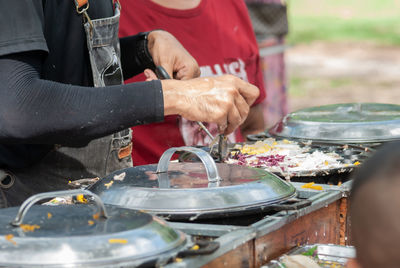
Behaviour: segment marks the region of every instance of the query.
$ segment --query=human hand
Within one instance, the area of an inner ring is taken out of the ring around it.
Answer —
[[[164,115],[178,114],[189,120],[194,121],[217,123],[221,134],[231,134],[238,126],[244,122],[249,112],[249,108],[254,102],[260,93],[258,88],[232,75],[226,75],[218,77],[210,77],[193,79],[185,81],[171,80],[161,80],[164,98]]]
[[[156,66],[162,66],[168,73],[172,77],[179,80],[185,80],[195,78],[200,76],[200,70],[197,62],[173,35],[165,31],[160,30],[156,30],[151,32],[148,36],[148,48],[151,55]]]
[[[145,69],[144,72],[145,78],[146,76],[146,81],[158,80],[158,78],[156,74],[150,69]]]

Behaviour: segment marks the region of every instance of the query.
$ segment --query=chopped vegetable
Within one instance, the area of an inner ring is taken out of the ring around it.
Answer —
[[[84,204],[88,203],[88,201],[84,196],[83,194],[81,194],[77,195],[77,198],[76,198],[78,202],[82,203],[86,203]]]
[[[352,165],[356,165],[355,166],[362,164],[358,161],[357,161]]]
[[[88,220],[88,225],[90,225],[90,226],[94,224],[94,221],[92,220]]]
[[[310,256],[298,255],[289,255],[291,256],[286,255],[284,257],[283,255],[281,262],[285,264],[287,268],[288,267],[305,268],[320,268],[319,264],[311,257]]]
[[[43,204],[48,205],[56,205],[67,204],[65,205],[73,204],[73,202],[72,197],[68,196],[69,197],[57,197]]]
[[[52,214],[51,213],[47,213],[47,218],[50,219],[52,218]]]
[[[41,226],[37,225],[21,224],[20,227],[24,232],[32,232],[36,230],[36,229],[40,229],[40,227]]]
[[[295,176],[304,172],[318,172],[333,169],[343,168],[345,164],[341,162],[342,158],[337,152],[325,152],[321,150],[315,150],[311,147],[305,144],[299,144],[298,142],[286,140],[276,140],[272,138],[268,138],[263,141],[257,141],[256,143],[252,144],[237,145],[231,153],[225,163],[259,168],[263,168],[271,172],[278,173],[285,176]]]
[[[100,215],[99,211],[98,213],[96,213],[92,216],[94,220],[98,220],[100,216]]]
[[[104,186],[108,189],[113,185],[114,181],[113,180],[108,183],[105,183]]]
[[[119,181],[123,181],[124,180],[126,176],[126,172],[124,172],[118,175],[116,175],[112,178],[114,178],[114,180]]]
[[[190,249],[197,251],[195,250],[199,250],[200,246],[199,248],[199,245],[195,245]]]
[[[128,243],[128,240],[124,239],[110,239],[108,240],[110,244],[124,244]]]
[[[315,257],[317,252],[316,252],[318,248],[318,246],[315,246],[311,248],[307,251],[301,254],[305,256],[310,256]]]

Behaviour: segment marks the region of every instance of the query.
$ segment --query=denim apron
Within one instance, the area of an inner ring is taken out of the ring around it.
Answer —
[[[51,152],[38,164],[23,170],[13,171],[0,171],[0,207],[18,205],[30,196],[36,193],[64,189],[68,188],[68,182],[79,179],[88,178],[102,177],[114,171],[132,166],[131,153],[132,149],[131,138],[131,130],[128,129],[90,142],[87,146],[82,148],[60,147]],[[123,80],[120,59],[120,50],[118,34],[120,11],[119,3],[114,3],[115,9],[114,16],[107,18],[91,20],[85,11],[85,19],[84,25],[93,78],[94,86],[99,87],[122,84]]]

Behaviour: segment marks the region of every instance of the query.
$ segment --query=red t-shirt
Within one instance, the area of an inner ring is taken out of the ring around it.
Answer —
[[[122,37],[156,29],[163,29],[173,34],[197,61],[201,70],[201,76],[213,76],[225,74],[235,75],[259,87],[260,95],[255,104],[260,103],[265,97],[265,93],[259,61],[258,48],[248,13],[244,2],[240,0],[203,0],[196,8],[185,10],[172,9],[163,7],[149,0],[120,0],[122,8],[120,23],[120,36]],[[167,116],[164,122],[133,127],[133,150],[132,155],[134,165],[156,163],[163,152],[169,148],[187,145],[202,145],[207,144],[211,141],[199,128],[194,122],[190,122],[177,116]],[[235,135],[230,135],[230,141],[243,141],[239,131],[235,131]],[[144,81],[145,79],[143,74],[125,82]],[[208,127],[213,134],[217,134],[217,128],[215,124],[208,124]]]

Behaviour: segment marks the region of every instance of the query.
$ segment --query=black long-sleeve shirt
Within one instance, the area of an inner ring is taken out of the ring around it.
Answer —
[[[0,10],[0,168],[15,168],[27,166],[38,160],[55,144],[71,146],[80,146],[95,138],[110,134],[134,125],[155,122],[163,119],[163,102],[161,84],[157,81],[99,88],[93,88],[90,66],[81,16],[76,13],[72,0],[55,1],[37,0],[26,0],[12,1],[0,0],[1,5],[8,7]],[[134,51],[140,39],[133,37],[124,40],[121,44],[121,53],[125,79],[142,71],[144,67],[136,57]],[[112,16],[111,0],[90,1],[89,15],[94,19]]]
[[[18,143],[78,145],[87,142],[92,139],[107,135],[135,125],[149,123],[158,120],[162,120],[163,111],[162,94],[159,81],[145,82],[97,88],[70,85],[41,79],[39,75],[41,66],[39,54],[35,53],[19,53],[0,58],[0,125],[0,143]]]

